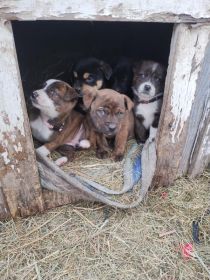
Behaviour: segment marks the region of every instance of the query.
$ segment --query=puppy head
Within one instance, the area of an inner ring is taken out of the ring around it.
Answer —
[[[137,100],[148,100],[156,95],[164,91],[164,86],[166,71],[165,67],[159,63],[152,61],[143,61],[139,63],[138,63],[134,66],[133,73],[134,71],[133,83],[133,87],[132,87],[134,95]]]
[[[132,65],[129,59],[123,58],[121,59],[120,59],[114,68],[113,73],[111,79],[112,89],[120,93],[127,94],[129,93],[131,87],[132,81],[133,76]]]
[[[83,93],[83,102],[87,109],[89,109],[89,113],[95,129],[97,132],[102,133],[107,137],[114,137],[120,129],[122,124],[127,116],[127,113],[133,109],[133,103],[130,98],[113,90],[109,89],[95,90],[86,88]]]
[[[87,85],[93,87],[97,89],[101,89],[104,85],[105,80],[109,80],[111,76],[112,72],[112,70],[110,66],[106,63],[100,60],[93,58],[89,58],[81,60],[75,65],[73,72],[74,78],[74,88],[80,93],[82,93],[83,89],[84,86]]]
[[[65,82],[58,80],[51,79],[46,81],[42,89],[36,90],[32,93],[31,98],[32,103],[34,107],[38,108],[41,112],[50,118],[55,118],[61,115],[62,114],[69,112],[74,108],[77,102],[78,97],[77,93],[70,85]]]

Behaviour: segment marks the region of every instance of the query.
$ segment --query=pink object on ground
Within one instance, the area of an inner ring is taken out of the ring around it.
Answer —
[[[180,245],[180,247],[183,258],[187,260],[191,258],[192,256],[193,247],[192,243],[188,243]]]

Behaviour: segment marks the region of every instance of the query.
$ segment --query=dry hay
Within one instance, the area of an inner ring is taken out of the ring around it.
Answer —
[[[171,187],[150,192],[147,201],[135,209],[125,211],[112,209],[102,205],[82,203],[76,205],[57,208],[46,213],[24,219],[12,220],[0,223],[0,279],[31,279],[58,280],[62,279],[101,280],[120,279],[124,280],[137,279],[156,279],[170,280],[174,279],[195,280],[209,279],[209,275],[204,266],[210,271],[210,215],[204,215],[209,206],[210,180],[210,173],[205,173],[201,178],[194,180],[180,179]],[[197,245],[193,244],[195,252],[200,258],[183,259],[180,252],[180,244],[192,242],[192,221],[197,219],[201,216],[200,229],[200,235],[201,243]],[[160,235],[172,230],[174,233],[160,237]],[[163,192],[167,194],[165,198]]]
[[[92,150],[86,150],[76,151],[74,160],[63,165],[61,169],[67,173],[77,175],[93,181],[104,186],[113,190],[120,191],[123,185],[123,168],[125,160],[119,162],[115,162],[112,157],[111,152],[108,158],[104,159],[98,159],[95,154],[95,152],[92,148]],[[60,157],[59,153],[55,152],[50,156],[54,161]],[[135,141],[130,139],[127,144],[125,154]]]

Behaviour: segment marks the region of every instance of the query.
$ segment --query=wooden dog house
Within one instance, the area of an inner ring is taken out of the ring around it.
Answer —
[[[33,144],[26,109],[12,27],[12,21],[35,21],[39,20],[54,21],[96,21],[174,23],[170,48],[169,63],[165,85],[164,100],[156,143],[156,167],[153,178],[153,183],[158,186],[169,185],[177,178],[186,174],[193,177],[201,173],[208,164],[210,159],[210,8],[208,0],[183,2],[160,0],[138,1],[103,1],[89,0],[85,2],[80,0],[74,1],[33,1],[23,0],[19,1],[7,0],[0,3],[0,82],[1,88],[0,117],[0,151],[1,155],[0,182],[0,219],[19,216],[26,216],[53,207],[72,202],[72,197],[42,189],[40,185]]]

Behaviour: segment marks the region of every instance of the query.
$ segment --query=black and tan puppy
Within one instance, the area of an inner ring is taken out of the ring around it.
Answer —
[[[84,116],[74,110],[78,99],[78,94],[70,85],[60,80],[49,79],[45,84],[43,88],[34,91],[31,96],[32,105],[38,110],[29,115],[33,137],[45,144],[37,149],[41,154],[47,155],[54,150],[58,148],[60,153],[65,155],[66,157],[64,161],[71,160],[73,157],[74,150],[77,146],[83,148],[89,148],[89,142],[85,138],[85,130],[83,124]]]
[[[128,139],[134,137],[134,119],[132,110],[133,106],[133,102],[126,95],[120,94],[114,90],[108,89],[97,90],[92,88],[86,88],[83,92],[83,101],[85,106],[88,110],[88,125],[90,132],[90,136],[89,138],[92,146],[96,148],[96,153],[97,157],[102,158],[107,157],[110,146],[109,144],[113,141],[114,147],[114,160],[118,161],[122,160],[125,151],[126,143]]]
[[[133,96],[131,88],[132,84],[133,74],[132,63],[130,59],[125,57],[122,57],[117,63],[113,69],[113,73],[111,77],[111,88],[116,91],[120,93],[124,94],[132,98]]]
[[[73,76],[74,81],[73,86],[80,94],[83,90],[84,86],[89,86],[98,89],[104,88],[106,86],[106,82],[110,79],[112,72],[110,65],[101,60],[94,58],[90,57],[90,58],[83,59],[77,62],[74,68],[73,69]]]
[[[141,61],[135,65],[134,70],[133,84],[134,102],[135,128],[136,139],[140,142],[145,142],[149,136],[150,141],[153,141],[156,135],[159,120],[161,109],[163,96],[164,86],[166,71],[165,67],[159,63],[152,61]]]

